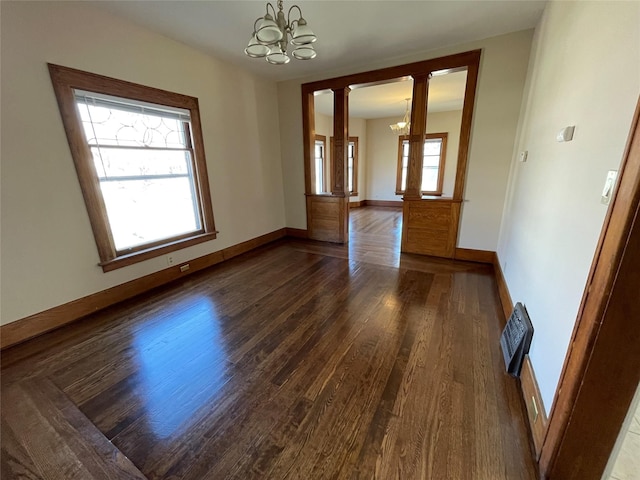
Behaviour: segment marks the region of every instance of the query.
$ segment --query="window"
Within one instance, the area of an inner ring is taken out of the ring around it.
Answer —
[[[50,64],[51,76],[94,234],[103,270],[108,271],[212,239],[216,237],[207,176],[197,99]]]
[[[358,137],[349,137],[347,155],[347,183],[346,188],[350,195],[351,196],[357,196],[358,194]],[[332,136],[330,140],[331,146],[331,150],[333,153],[333,142],[334,140]]]
[[[447,133],[426,134],[425,137],[422,176],[422,183],[421,188],[422,194],[433,195],[441,195],[443,182],[446,152],[447,137]],[[396,194],[403,194],[406,188],[407,174],[409,155],[409,140],[408,136],[400,136],[398,147],[398,162],[397,171]]]
[[[326,163],[326,137],[321,135],[315,135],[314,160],[315,186],[315,192],[318,194],[328,191],[328,171]]]

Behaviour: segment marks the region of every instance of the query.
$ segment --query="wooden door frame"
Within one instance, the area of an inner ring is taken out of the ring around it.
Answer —
[[[637,322],[637,314],[629,315],[636,307],[640,276],[640,218],[640,99],[637,104],[619,173],[618,180],[597,246],[553,404],[539,462],[541,477],[548,480],[600,478],[604,470],[640,380],[640,329]]]
[[[466,181],[467,165],[473,113],[481,53],[481,50],[473,50],[443,57],[412,63],[302,84],[301,88],[302,98],[304,160],[305,184],[305,195],[307,199],[307,229],[311,232],[309,198],[315,196],[312,187],[311,160],[315,135],[315,117],[314,92],[335,91],[341,89],[347,89],[354,85],[374,85],[386,83],[392,80],[404,77],[428,77],[434,72],[450,70],[455,71],[463,68],[467,68],[467,76],[463,108],[454,193],[452,200],[458,203],[462,201],[464,186]],[[414,112],[422,111],[422,105],[417,108],[413,104],[412,109],[412,123]],[[346,232],[340,232],[339,238],[347,238]],[[455,225],[456,240],[459,225]],[[423,113],[426,115],[426,99]]]

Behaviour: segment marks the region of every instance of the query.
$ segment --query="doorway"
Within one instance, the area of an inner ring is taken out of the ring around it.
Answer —
[[[350,100],[372,93],[365,91],[374,88],[391,88],[387,86],[411,80],[411,111],[408,135],[389,135],[394,153],[385,155],[387,161],[391,160],[393,167],[392,182],[387,182],[388,193],[395,200],[364,199],[364,203],[380,201],[397,202],[403,207],[402,251],[453,258],[456,246],[465,177],[472,116],[480,55],[480,50],[411,64],[302,85],[307,231],[309,238],[343,244],[349,240],[349,203],[363,202],[362,198],[351,199],[353,194],[360,195],[361,186],[353,180],[353,134],[350,130]],[[451,140],[441,132],[429,131],[429,122],[436,125],[434,106],[446,95],[436,95],[439,84],[453,83],[457,79],[462,79],[464,94],[460,107],[458,141]],[[321,147],[322,129],[331,130],[327,166],[320,167],[317,151],[327,151],[326,142]],[[332,118],[321,120],[323,105],[320,97],[327,92],[333,99]],[[372,182],[364,195],[380,196]],[[372,151],[378,152],[379,148],[368,148],[368,158]],[[376,171],[370,166],[365,166],[367,173]],[[319,192],[319,185],[330,185],[330,189],[325,187]],[[448,162],[439,163],[448,154]],[[316,96],[320,100],[316,112]],[[448,151],[457,147],[457,153]],[[431,95],[435,101],[428,102]]]

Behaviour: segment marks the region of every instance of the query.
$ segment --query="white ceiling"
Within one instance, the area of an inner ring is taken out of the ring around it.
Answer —
[[[255,19],[264,14],[266,2],[250,0],[221,1],[213,0],[192,1],[158,0],[97,0],[91,4],[157,32],[194,47],[217,58],[224,60],[264,77],[279,81],[326,73],[348,67],[354,71],[365,70],[373,62],[398,58],[411,54],[534,27],[545,5],[546,1],[516,0],[453,0],[437,1],[371,0],[339,1],[316,0],[284,1],[285,11],[296,2],[301,8],[305,18],[318,37],[316,44],[317,58],[306,61],[292,59],[289,64],[281,66],[270,65],[263,59],[253,59],[246,56],[243,51],[249,41]]]
[[[349,95],[349,115],[352,117],[370,119],[404,115],[407,103],[405,99],[412,97],[413,82],[411,78],[404,78],[396,82],[360,88],[354,88]],[[436,112],[456,110],[461,110],[463,105],[466,77],[466,70],[432,77],[429,82],[428,105],[428,112]],[[329,92],[314,96],[315,111],[324,115],[333,116],[333,94]]]

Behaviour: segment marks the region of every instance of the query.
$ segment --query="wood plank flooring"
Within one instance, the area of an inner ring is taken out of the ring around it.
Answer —
[[[37,416],[22,414],[28,392],[40,391],[40,400],[74,405],[97,429],[149,479],[413,479],[534,480],[536,473],[516,381],[505,374],[498,343],[502,316],[491,266],[402,255],[383,239],[400,233],[396,210],[368,207],[351,211],[352,233],[368,233],[344,247],[299,240],[282,240],[89,317],[77,323],[2,352],[2,478],[60,478],[37,469],[24,447],[34,436],[47,437]],[[87,478],[120,478],[92,470]],[[77,432],[67,429],[71,445]]]

